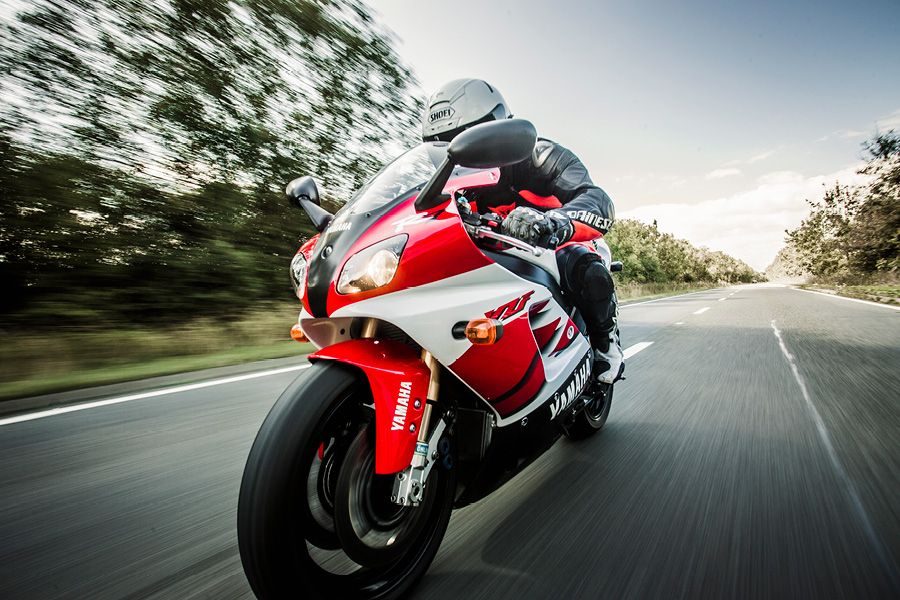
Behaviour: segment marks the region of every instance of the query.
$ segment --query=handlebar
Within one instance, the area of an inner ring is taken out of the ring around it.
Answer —
[[[468,200],[457,198],[457,202],[465,228],[474,239],[490,239],[530,253],[535,256],[540,256],[545,252],[544,248],[534,246],[517,238],[501,234],[496,231],[499,227],[499,221],[496,215],[486,216],[470,210]]]

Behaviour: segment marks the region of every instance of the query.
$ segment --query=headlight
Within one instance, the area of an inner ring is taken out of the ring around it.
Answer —
[[[401,234],[375,244],[353,255],[346,263],[342,270],[338,280],[337,291],[341,294],[350,294],[367,291],[381,287],[389,283],[394,276],[398,267],[401,255],[408,239],[408,234]]]
[[[297,297],[302,300],[305,289],[305,283],[308,267],[308,262],[302,252],[298,252],[291,261],[290,266],[290,273],[292,286]]]

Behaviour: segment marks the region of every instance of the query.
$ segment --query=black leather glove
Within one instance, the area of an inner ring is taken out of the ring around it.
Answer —
[[[553,249],[569,240],[574,233],[574,227],[569,217],[560,211],[552,210],[543,213],[528,207],[519,207],[510,212],[501,225],[501,233],[519,239],[535,246]]]

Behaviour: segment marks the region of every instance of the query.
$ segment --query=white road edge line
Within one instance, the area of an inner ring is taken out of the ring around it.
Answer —
[[[780,331],[773,318],[770,324],[782,353],[787,361],[815,424],[820,440],[825,448],[836,475],[845,484],[846,491],[870,541],[882,561],[883,565],[892,572],[892,561],[888,560],[888,556],[880,539],[876,532],[860,498],[856,487],[846,472],[836,453],[826,426],[811,398],[804,380],[800,374],[794,357],[787,348]]]
[[[94,408],[182,392],[269,376],[309,368],[310,364],[299,365],[251,373],[196,383],[177,386],[146,392],[117,397],[96,401],[59,407],[51,409],[17,415],[0,420],[0,426],[23,422]]]
[[[623,352],[624,359],[628,359],[652,345],[655,342],[641,342],[628,347]]]
[[[900,310],[900,306],[897,306],[864,300],[855,298],[851,298],[843,296],[810,290],[803,289],[795,287],[790,288],[798,291],[815,294],[827,297],[864,304],[895,310]]]
[[[719,302],[724,301],[728,298],[727,297],[723,297],[718,299]]]
[[[674,325],[684,325],[684,322],[682,321],[678,321],[680,322],[675,322]]]
[[[710,309],[710,307],[703,307],[693,313],[694,315],[698,315],[702,314]]]
[[[661,298],[639,302],[634,303],[624,304],[619,307],[621,309],[637,306],[649,303],[653,303],[666,300],[669,300],[682,297],[713,291],[719,288],[710,288],[710,289],[687,293],[670,296],[666,296]]]

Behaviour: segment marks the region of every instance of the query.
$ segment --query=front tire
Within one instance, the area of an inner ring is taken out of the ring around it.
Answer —
[[[336,507],[346,508],[349,501],[336,495],[348,487],[338,482],[349,477],[344,468],[360,471],[359,457],[370,449],[359,438],[372,439],[371,397],[367,382],[358,370],[339,363],[323,361],[315,364],[297,378],[279,398],[262,425],[248,457],[239,495],[237,527],[241,560],[251,588],[259,599],[304,598],[396,598],[407,592],[426,571],[437,551],[449,521],[455,485],[455,472],[433,468],[427,482],[439,491],[432,505],[407,510],[427,510],[419,515],[424,521],[415,538],[404,544],[404,552],[379,565],[364,567],[349,558],[335,530]]]

